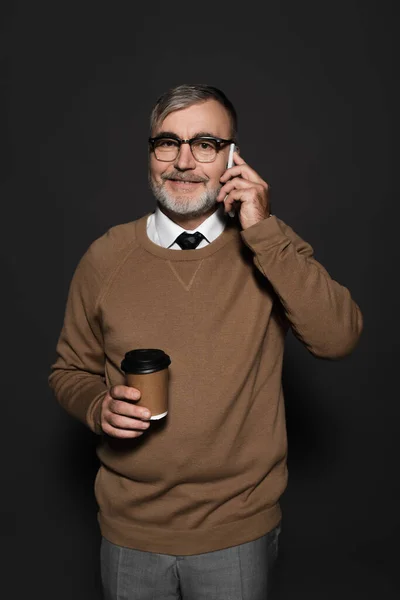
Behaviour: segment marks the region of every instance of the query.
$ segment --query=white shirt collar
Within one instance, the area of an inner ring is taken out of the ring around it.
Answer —
[[[226,218],[223,211],[223,204],[199,226],[194,230],[187,230],[175,223],[161,211],[159,207],[156,208],[154,215],[154,224],[160,245],[165,248],[171,247],[174,243],[176,239],[182,232],[186,231],[190,233],[194,231],[198,231],[202,233],[206,239],[208,243],[212,242],[224,231],[226,223]]]

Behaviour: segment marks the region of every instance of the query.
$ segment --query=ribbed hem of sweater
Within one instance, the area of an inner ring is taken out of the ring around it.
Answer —
[[[189,531],[147,527],[142,527],[120,519],[99,513],[98,519],[102,536],[112,543],[121,546],[143,551],[163,554],[178,555],[192,555],[215,551],[238,545],[252,541],[266,534],[279,524],[282,516],[280,506],[277,504],[261,512],[248,518],[230,522],[211,529],[201,529]]]

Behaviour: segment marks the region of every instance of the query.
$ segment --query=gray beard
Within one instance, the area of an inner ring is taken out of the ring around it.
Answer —
[[[205,190],[196,200],[187,196],[171,196],[165,189],[164,184],[156,184],[149,174],[149,185],[155,197],[161,206],[165,208],[172,213],[189,217],[198,217],[203,215],[210,211],[217,204],[216,201],[221,185],[216,189]]]

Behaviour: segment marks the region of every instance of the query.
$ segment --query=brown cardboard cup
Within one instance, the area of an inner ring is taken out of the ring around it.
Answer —
[[[166,416],[168,412],[168,397],[169,371],[168,367],[171,362],[170,357],[161,350],[157,349],[136,349],[125,354],[125,357],[121,364],[121,369],[125,371],[126,385],[136,388],[141,392],[141,399],[135,404],[148,408],[151,412],[150,420],[157,420]]]

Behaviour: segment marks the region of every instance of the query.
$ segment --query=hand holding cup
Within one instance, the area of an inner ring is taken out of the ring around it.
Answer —
[[[101,425],[103,432],[110,436],[122,439],[129,439],[141,436],[149,427],[151,412],[145,407],[134,404],[140,400],[141,394],[139,390],[125,385],[115,385],[109,390],[103,400],[101,414]]]

